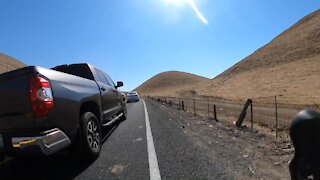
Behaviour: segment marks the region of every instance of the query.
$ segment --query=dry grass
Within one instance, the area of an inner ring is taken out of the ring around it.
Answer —
[[[6,72],[17,69],[23,67],[27,66],[26,65],[19,61],[15,59],[4,54],[0,53],[0,74]]]
[[[320,75],[320,60],[317,56],[317,58],[306,59],[302,61],[298,61],[279,65],[279,66],[264,68],[259,68],[258,70],[240,73],[235,76],[224,81],[220,79],[214,79],[209,87],[201,90],[199,94],[208,95],[213,95],[220,96],[231,99],[239,99],[263,97],[278,95],[282,95],[281,99],[281,103],[290,104],[309,104],[320,103],[320,83],[318,83]]]

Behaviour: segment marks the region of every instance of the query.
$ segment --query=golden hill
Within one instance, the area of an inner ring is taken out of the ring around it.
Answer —
[[[203,86],[203,84],[207,83],[211,80],[206,78],[188,73],[175,71],[170,71],[168,72],[164,72],[157,75],[153,77],[135,89],[140,94],[146,96],[176,96],[195,95],[196,93],[195,89],[200,86]]]
[[[209,85],[199,88],[200,94],[205,95],[219,96],[231,99],[240,99],[270,96],[281,95],[280,100],[282,103],[297,104],[307,104],[320,103],[320,15],[320,9],[302,19],[287,30],[282,33],[266,45],[233,66],[212,80]]]
[[[17,69],[23,67],[27,66],[26,65],[19,61],[15,59],[4,54],[0,53],[0,74],[6,72]]]

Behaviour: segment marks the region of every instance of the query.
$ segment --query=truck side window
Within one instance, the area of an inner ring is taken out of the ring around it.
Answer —
[[[115,87],[115,85],[111,78],[106,74],[104,74],[107,80],[109,85],[113,87]]]
[[[104,75],[104,73],[97,69],[95,69],[96,71],[97,77],[97,81],[98,81],[105,84],[109,84],[108,81]]]

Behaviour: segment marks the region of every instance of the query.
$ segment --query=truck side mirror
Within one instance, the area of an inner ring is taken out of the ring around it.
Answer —
[[[116,87],[119,88],[117,87],[122,87],[124,85],[122,81],[118,81]]]

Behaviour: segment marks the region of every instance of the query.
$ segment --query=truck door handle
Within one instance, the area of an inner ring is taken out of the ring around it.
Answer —
[[[107,90],[103,87],[99,88],[103,91]]]

